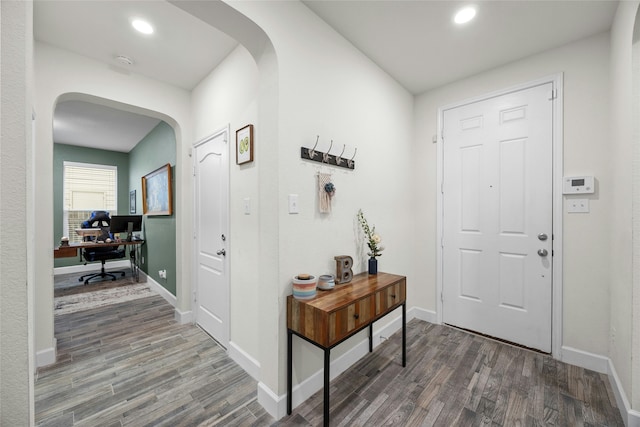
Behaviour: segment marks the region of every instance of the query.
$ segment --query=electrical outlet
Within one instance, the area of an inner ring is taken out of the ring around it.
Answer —
[[[144,264],[145,264],[145,260],[144,256],[142,257],[141,258],[141,263]]]
[[[569,199],[567,202],[567,213],[589,213],[589,199]]]
[[[159,270],[159,272],[158,273],[160,278],[165,279],[167,278],[166,272],[166,268],[165,270]]]

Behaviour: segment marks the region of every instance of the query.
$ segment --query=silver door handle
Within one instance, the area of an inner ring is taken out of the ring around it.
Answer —
[[[543,233],[541,233],[537,235],[538,239],[542,241],[546,241],[548,237],[547,234]]]
[[[219,255],[226,256],[226,252],[225,249],[220,249],[222,250],[217,251],[217,255]]]
[[[548,251],[545,249],[539,249],[537,252],[539,256],[544,257],[546,257],[548,255]]]

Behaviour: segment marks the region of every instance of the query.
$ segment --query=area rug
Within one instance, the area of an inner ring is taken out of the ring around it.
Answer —
[[[117,303],[148,297],[155,294],[147,283],[138,283],[132,280],[122,279],[123,280],[99,282],[94,284],[74,286],[55,289],[54,294],[54,315],[60,315],[78,312]]]

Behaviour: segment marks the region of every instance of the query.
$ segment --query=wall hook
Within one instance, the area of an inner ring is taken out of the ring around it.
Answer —
[[[331,157],[330,154],[329,154],[333,144],[333,140],[331,140],[330,146],[326,153],[323,154],[323,163],[329,163],[330,157]]]
[[[350,169],[351,168],[353,167],[354,159],[357,153],[357,146],[354,151],[354,153],[351,159],[349,160],[347,160],[347,165]]]
[[[338,166],[344,161],[342,157],[346,148],[346,144],[343,144],[343,149],[339,156],[336,157],[336,165]]]
[[[329,148],[326,153],[321,151],[316,151],[319,141],[319,135],[317,135],[317,139],[313,148],[309,148],[302,146],[300,148],[300,158],[319,163],[351,170],[355,170],[355,163],[354,158],[358,149],[356,148],[350,160],[343,157],[346,149],[346,144],[343,145],[343,149],[339,156],[329,153],[333,147],[334,140],[331,140]]]
[[[314,158],[316,154],[315,149],[317,147],[319,139],[319,135],[317,135],[317,138],[314,147],[311,149],[307,149],[308,153],[309,159],[313,159]]]

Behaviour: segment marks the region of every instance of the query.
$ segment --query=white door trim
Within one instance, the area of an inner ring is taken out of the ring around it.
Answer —
[[[504,95],[548,83],[552,83],[554,89],[553,116],[552,130],[553,134],[553,197],[552,202],[553,208],[553,247],[554,253],[552,259],[553,278],[552,289],[552,356],[557,359],[561,358],[562,341],[563,285],[562,279],[563,255],[563,203],[562,188],[563,166],[563,73],[553,75],[476,97],[467,99],[438,108],[437,137],[437,218],[436,261],[436,315],[437,323],[441,324],[443,320],[443,249],[442,245],[443,235],[443,198],[442,192],[444,176],[444,154],[442,138],[444,112],[450,109]]]
[[[190,151],[190,155],[192,158],[192,177],[195,178],[195,174],[197,167],[197,159],[193,154],[197,147],[205,143],[222,135],[227,143],[227,160],[229,161],[231,151],[229,142],[230,128],[230,123],[226,126],[221,128],[204,138],[194,143]],[[198,324],[198,273],[198,256],[192,256],[192,272],[191,277],[192,299],[192,311],[194,315],[193,323]],[[193,203],[193,210],[192,223],[194,226],[192,238],[192,254],[196,254],[198,249],[196,237],[197,229],[197,195],[196,180],[193,179],[192,195]],[[227,162],[224,175],[226,182],[224,186],[227,210],[226,214],[225,229],[229,231],[230,211],[230,170],[229,163]],[[224,257],[224,267],[229,277],[229,288],[230,284],[229,258],[231,245],[230,236],[227,234],[227,256]],[[226,327],[230,343],[230,329],[231,316],[229,316]],[[227,303],[230,308],[230,288],[227,296],[228,300]],[[226,345],[224,350],[228,351]]]

